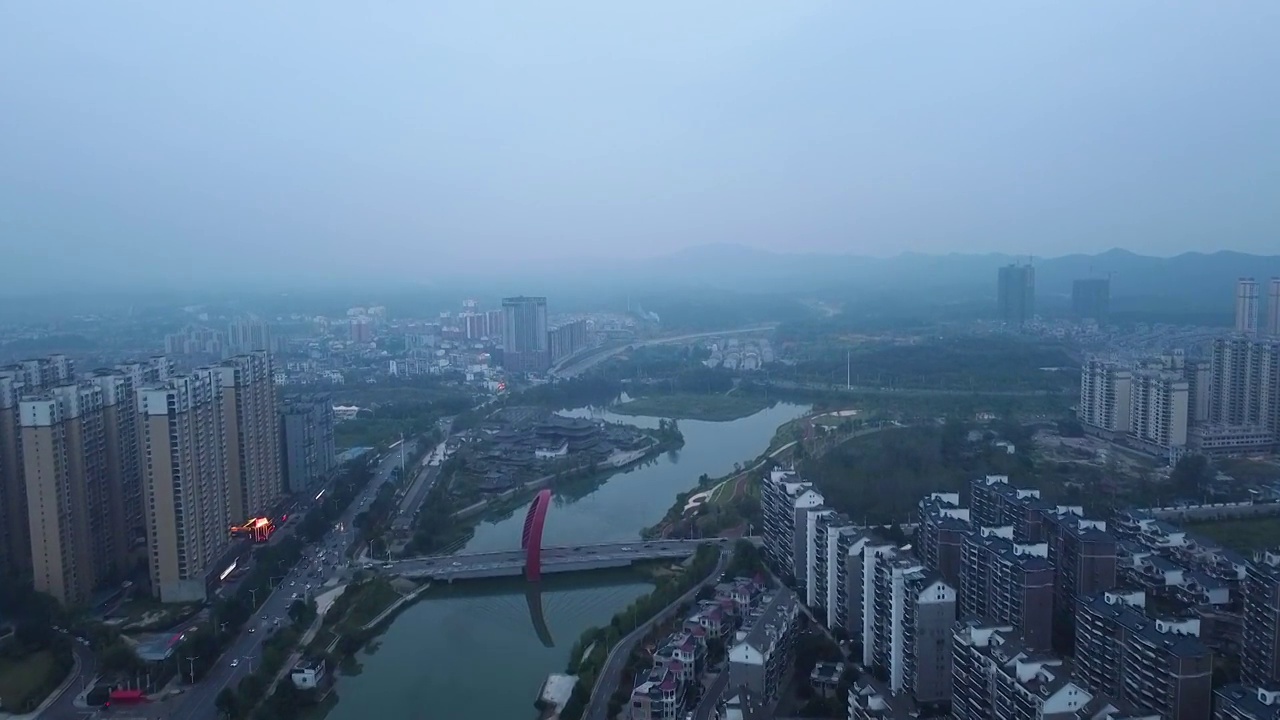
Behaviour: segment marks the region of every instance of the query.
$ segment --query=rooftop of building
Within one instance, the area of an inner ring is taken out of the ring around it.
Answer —
[[[736,639],[735,645],[745,644],[766,655],[770,653],[774,645],[790,625],[799,610],[799,603],[795,594],[787,588],[778,588],[765,593],[756,609],[745,619]]]
[[[1280,691],[1249,687],[1239,684],[1230,684],[1215,691],[1215,707],[1220,710],[1225,706],[1232,706],[1240,712],[1242,717],[1248,717],[1257,720],[1280,720]]]

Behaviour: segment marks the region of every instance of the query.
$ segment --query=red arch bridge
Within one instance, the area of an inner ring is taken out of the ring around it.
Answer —
[[[380,565],[384,571],[408,577],[452,580],[523,576],[531,582],[537,582],[546,574],[583,571],[627,566],[637,561],[657,559],[683,559],[693,554],[702,543],[726,543],[727,539],[713,538],[693,540],[654,540],[544,547],[542,543],[543,531],[551,501],[551,490],[541,490],[531,504],[525,518],[520,549],[494,552],[425,556],[395,560]]]

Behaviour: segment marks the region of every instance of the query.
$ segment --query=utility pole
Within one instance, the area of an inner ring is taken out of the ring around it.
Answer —
[[[846,390],[851,390],[851,350],[847,350],[847,362],[846,385]]]
[[[189,675],[191,684],[195,684],[194,673],[194,661],[199,658],[196,656],[192,656],[188,658],[189,664]]]
[[[251,588],[249,591],[251,595],[251,611],[255,610],[257,609],[256,596],[257,588]]]

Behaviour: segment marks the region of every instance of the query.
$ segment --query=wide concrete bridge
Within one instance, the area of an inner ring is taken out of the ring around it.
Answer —
[[[706,543],[728,543],[728,539],[710,538],[699,540],[660,540],[542,547],[538,560],[539,574],[573,572],[630,566],[636,561],[667,559],[684,559],[694,554],[699,546]],[[428,578],[447,581],[528,575],[529,555],[527,549],[468,554],[443,555],[401,559],[382,564],[381,569],[389,573],[414,578]]]

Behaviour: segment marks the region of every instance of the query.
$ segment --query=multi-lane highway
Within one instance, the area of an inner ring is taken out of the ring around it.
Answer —
[[[278,621],[282,625],[289,622],[287,612],[295,597],[322,592],[325,584],[345,571],[345,556],[356,536],[351,526],[355,515],[371,501],[382,484],[391,479],[392,473],[402,464],[401,452],[410,458],[417,447],[413,442],[406,442],[383,458],[373,479],[356,498],[342,516],[338,525],[342,530],[331,529],[324,539],[307,549],[303,562],[276,587],[267,598],[257,598],[260,605],[232,644],[201,681],[187,692],[167,704],[175,706],[172,716],[175,720],[216,720],[218,713],[214,705],[215,698],[224,687],[236,687],[240,680],[255,669],[261,657],[261,647]],[[161,709],[159,716],[169,718]]]
[[[623,352],[634,348],[691,341],[699,339],[723,336],[755,333],[768,331],[777,327],[777,323],[768,323],[757,326],[709,332],[695,333],[659,338],[627,344],[605,351],[586,356],[579,362],[560,369],[554,373],[557,377],[566,378],[571,378],[610,358]]]
[[[695,552],[700,544],[714,540],[678,540],[646,541],[639,540],[628,543],[586,544],[579,546],[546,547],[541,552],[542,573],[568,572],[626,565],[640,560],[687,557]],[[517,575],[523,572],[525,564],[525,552],[520,550],[471,554],[434,556],[383,563],[380,567],[384,572],[411,577],[428,577],[445,580],[454,579],[473,579]],[[727,538],[718,541],[727,544]]]

